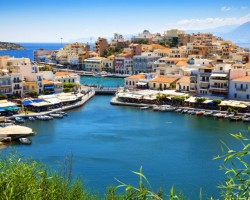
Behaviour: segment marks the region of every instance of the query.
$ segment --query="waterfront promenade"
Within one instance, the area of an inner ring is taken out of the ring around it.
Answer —
[[[24,114],[24,113],[11,116],[10,119],[16,117],[32,117],[30,116],[34,117],[37,116],[46,115],[57,112],[58,111],[63,111],[72,109],[77,108],[82,106],[95,95],[95,91],[93,90],[89,90],[82,98],[82,100],[74,104],[61,107],[61,108],[54,109],[49,111],[47,111],[36,113],[32,113]]]

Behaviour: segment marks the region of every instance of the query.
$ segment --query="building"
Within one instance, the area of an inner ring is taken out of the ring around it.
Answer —
[[[38,90],[37,86],[38,88],[38,86],[36,81],[29,81],[31,82],[27,81],[23,81],[23,94],[27,94],[32,92],[36,92],[38,94],[37,92]]]
[[[143,43],[152,44],[152,40],[153,36],[148,30],[144,30],[143,32],[138,34],[138,36],[133,36],[131,39],[132,42],[134,43],[138,43],[143,41]]]
[[[105,59],[103,59],[102,66],[102,71],[109,72],[109,73],[113,73],[114,71],[114,62],[115,62],[114,60],[115,58],[111,56]]]
[[[44,94],[54,94],[55,92],[55,90],[54,83],[45,79],[41,82],[43,82],[43,88]]]
[[[91,57],[93,58],[88,58],[84,60],[82,66],[82,70],[86,71],[97,72],[101,72],[102,70],[102,66],[103,60],[107,59],[103,57]]]
[[[180,78],[176,83],[176,90],[178,91],[185,92],[189,92],[190,86],[190,76],[184,76]]]
[[[44,62],[47,63],[55,63],[56,65],[56,55],[58,52],[58,50],[50,50],[38,49],[33,52],[34,57],[34,61],[38,63]]]
[[[209,89],[210,87],[210,77],[212,73],[213,67],[213,66],[209,64],[209,65],[202,67],[199,69],[199,72],[197,76],[197,93],[200,95],[209,95],[210,93]],[[192,78],[189,80],[193,80],[190,82],[196,81]],[[193,90],[193,87],[192,88]]]
[[[114,72],[118,74],[132,74],[133,72],[133,60],[131,54],[126,54],[128,55],[124,54],[124,55],[121,54],[116,57],[115,56],[114,65]]]
[[[178,79],[176,78],[171,78],[163,76],[159,76],[154,78],[149,81],[149,85],[150,89],[157,90],[158,90],[175,89],[176,87],[176,85],[175,85]]]
[[[1,70],[0,75],[0,95],[11,95],[12,93],[12,86],[11,77],[8,72],[4,71],[3,73]]]
[[[99,37],[97,41],[95,42],[94,47],[94,52],[98,53],[99,56],[103,56],[104,55],[104,51],[108,48],[109,45],[108,44],[107,39]]]
[[[165,31],[163,35],[165,38],[174,38],[174,37],[178,38],[178,35],[182,34],[186,34],[184,33],[186,32],[178,29],[171,29],[166,31]]]
[[[153,53],[142,53],[141,55],[135,56],[133,58],[133,74],[143,73],[147,73],[154,72],[157,70],[154,67],[154,62],[160,58],[159,56]]]
[[[129,47],[130,50],[131,48],[133,56],[137,55],[141,55],[142,51],[142,46],[139,44],[130,44]]]
[[[125,78],[124,81],[124,87],[127,88],[142,88],[143,86],[143,89],[148,89],[149,87],[149,80],[150,80],[152,76],[151,75],[143,74],[136,74],[138,75],[133,75]]]
[[[76,85],[80,84],[80,78],[78,74],[70,72],[58,71],[57,71],[54,76],[54,80],[52,81],[56,82],[60,82],[63,83],[68,82],[75,83]]]
[[[230,81],[229,96],[230,99],[248,100],[250,99],[250,76],[244,76],[244,77],[233,79]]]

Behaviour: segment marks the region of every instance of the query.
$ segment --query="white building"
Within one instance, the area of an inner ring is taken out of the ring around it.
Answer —
[[[250,76],[245,76],[243,77],[234,79],[230,81],[229,96],[230,99],[236,99],[245,100],[249,100],[250,96]]]

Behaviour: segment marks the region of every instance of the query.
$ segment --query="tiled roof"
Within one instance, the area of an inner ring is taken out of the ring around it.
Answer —
[[[55,76],[63,76],[72,74],[72,72],[67,72],[57,71],[55,74]]]
[[[176,81],[177,80],[179,80],[177,78],[173,78],[162,76],[158,76],[158,77],[151,79],[150,82],[166,83],[172,83]]]
[[[144,79],[145,78],[145,74],[136,74],[138,75],[133,75],[126,78],[130,79]]]
[[[53,84],[54,83],[45,79],[42,81],[44,86],[45,85]]]
[[[190,76],[184,76],[180,78],[177,82],[178,83],[190,83]]]
[[[250,82],[250,76],[246,76],[244,77],[233,79],[233,81],[244,82]]]

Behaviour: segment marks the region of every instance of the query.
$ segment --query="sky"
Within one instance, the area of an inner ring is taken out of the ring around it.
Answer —
[[[114,33],[119,33],[124,35],[131,34],[135,35],[146,29],[153,33],[162,33],[167,30],[172,28],[176,28],[184,30],[194,30],[209,29],[229,25],[240,25],[250,20],[250,0],[194,0],[131,0],[0,0],[0,41],[17,42],[60,42],[63,37],[63,43],[81,38],[95,38],[99,36],[106,37],[112,37]]]

